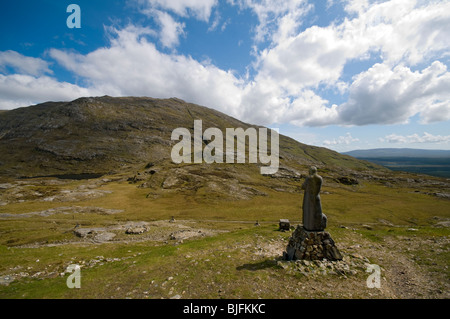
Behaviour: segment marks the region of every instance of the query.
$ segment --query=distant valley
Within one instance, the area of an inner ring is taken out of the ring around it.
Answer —
[[[450,177],[450,150],[431,150],[404,148],[378,148],[380,149],[356,150],[343,153],[350,156],[372,162],[376,164],[381,165],[393,170],[424,174],[441,177]]]

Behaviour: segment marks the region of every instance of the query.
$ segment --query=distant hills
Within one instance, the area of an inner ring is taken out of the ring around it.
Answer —
[[[355,150],[347,152],[341,153],[348,155],[358,158],[366,157],[371,158],[394,157],[408,157],[431,158],[450,158],[450,150],[433,150],[423,149],[401,148],[376,148],[378,149],[359,150]]]
[[[355,150],[343,153],[344,154],[375,163],[386,167],[393,170],[425,174],[442,177],[450,177],[450,150],[430,150],[422,149],[400,148],[378,148],[380,149],[359,150]]]

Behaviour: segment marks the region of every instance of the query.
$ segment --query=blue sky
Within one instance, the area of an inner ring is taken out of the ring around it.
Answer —
[[[392,0],[388,1],[338,0],[309,1],[305,0],[111,0],[29,1],[0,1],[0,109],[9,109],[50,101],[68,101],[83,96],[147,96],[161,98],[177,97],[187,101],[214,108],[246,122],[280,128],[280,132],[307,144],[327,147],[339,151],[384,147],[406,147],[436,149],[450,149],[450,1]],[[65,11],[70,3],[81,7],[81,28],[68,28],[66,21],[70,14]]]

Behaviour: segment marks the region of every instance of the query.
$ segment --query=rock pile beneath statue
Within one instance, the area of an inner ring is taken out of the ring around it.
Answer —
[[[283,254],[284,260],[319,260],[326,259],[331,261],[342,260],[342,256],[335,244],[329,233],[325,231],[307,231],[300,225],[298,225],[291,237],[285,252]]]

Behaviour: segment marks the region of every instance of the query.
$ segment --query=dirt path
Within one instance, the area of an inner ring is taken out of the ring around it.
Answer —
[[[355,234],[340,244],[348,252],[364,256],[370,259],[371,263],[377,264],[382,268],[381,294],[387,298],[398,298],[402,299],[419,298],[450,298],[450,283],[446,275],[446,260],[436,259],[436,254],[443,253],[448,250],[450,240],[446,237],[435,240],[412,236],[403,238],[386,236],[381,243],[374,243]],[[357,245],[349,245],[352,241],[361,243]]]
[[[385,241],[388,252],[385,258],[391,266],[386,268],[386,278],[396,296],[400,298],[450,298],[450,284],[446,276],[444,271],[434,271],[428,267],[419,264],[412,258],[405,254],[412,247],[423,245],[425,243],[411,240],[403,244],[401,240],[396,240],[389,238]],[[438,243],[431,244],[429,240],[426,242],[430,245],[429,250],[436,252],[440,248]],[[431,266],[438,266],[438,264],[432,261]]]

